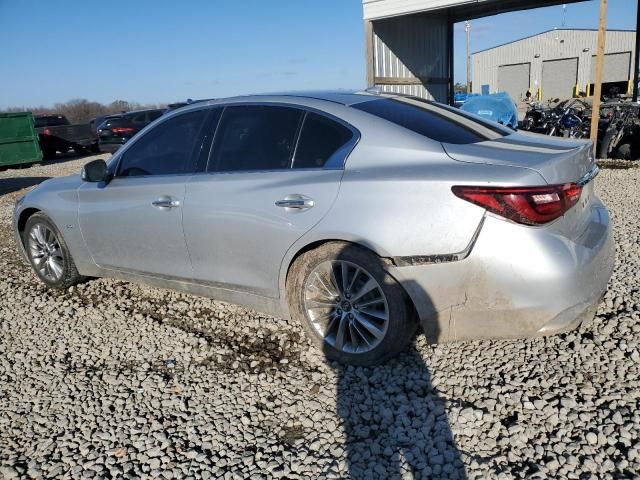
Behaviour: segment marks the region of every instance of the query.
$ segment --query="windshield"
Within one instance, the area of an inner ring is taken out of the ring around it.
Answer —
[[[384,98],[352,105],[352,107],[379,117],[431,139],[443,143],[465,144],[497,139],[508,135],[513,132],[505,128],[482,119],[476,116],[442,104],[414,97],[395,97],[391,98]]]

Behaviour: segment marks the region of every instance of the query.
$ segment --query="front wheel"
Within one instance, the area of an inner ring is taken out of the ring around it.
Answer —
[[[79,274],[64,240],[55,226],[44,213],[36,213],[27,220],[23,236],[23,244],[32,267],[39,279],[49,287],[57,289],[63,289],[78,283],[82,278]]]
[[[348,243],[332,242],[302,254],[294,263],[289,273],[287,284],[287,294],[292,316],[301,323],[309,339],[323,350],[327,359],[355,365],[374,365],[389,359],[405,349],[414,336],[417,326],[405,292],[398,282],[387,273],[380,258],[368,250]]]

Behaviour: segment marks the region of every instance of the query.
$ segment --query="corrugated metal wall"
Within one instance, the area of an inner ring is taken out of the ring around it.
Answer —
[[[531,62],[531,72],[530,85],[534,95],[538,88],[542,88],[542,94],[544,99],[544,85],[542,85],[542,61],[578,57],[578,70],[577,81],[579,90],[585,91],[587,85],[591,80],[592,57],[596,51],[597,41],[597,31],[591,30],[554,30],[508,44],[473,54],[472,62],[473,74],[473,92],[481,93],[481,85],[488,84],[492,92],[498,89],[498,66],[526,62]],[[607,31],[606,40],[606,53],[633,52],[635,44],[635,31]],[[633,72],[630,67],[628,79],[632,78]],[[633,55],[630,63],[633,65]]]
[[[423,14],[380,20],[373,23],[374,84],[383,90],[415,95],[425,98],[446,102],[448,93],[449,61],[448,17],[444,14]]]

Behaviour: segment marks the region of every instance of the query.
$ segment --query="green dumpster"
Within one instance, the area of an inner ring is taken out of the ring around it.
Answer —
[[[31,112],[18,112],[16,113],[0,113],[0,167],[37,162],[42,160],[42,154],[39,145],[38,134],[35,132],[33,116]]]

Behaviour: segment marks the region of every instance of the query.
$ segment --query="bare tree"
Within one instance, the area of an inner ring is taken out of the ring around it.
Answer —
[[[53,108],[41,106],[23,107],[12,106],[1,110],[0,111],[8,113],[30,111],[35,115],[60,114],[66,116],[71,123],[87,123],[94,118],[103,115],[141,109],[154,108],[165,108],[167,104],[143,104],[136,102],[130,102],[122,100],[116,100],[107,105],[97,102],[90,101],[85,99],[73,99],[63,103],[56,103]]]

